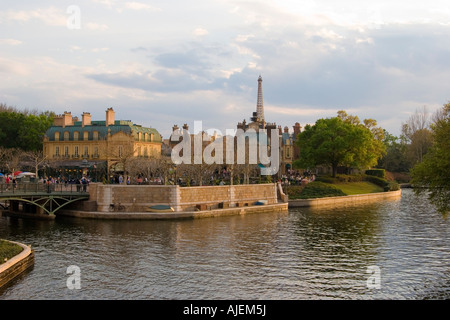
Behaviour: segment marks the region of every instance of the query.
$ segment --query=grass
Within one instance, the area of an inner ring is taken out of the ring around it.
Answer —
[[[22,247],[13,243],[3,240],[0,239],[0,264],[4,263],[8,260],[19,254],[23,249]]]
[[[383,192],[384,190],[383,188],[370,182],[364,181],[360,181],[362,182],[353,182],[343,183],[327,184],[329,185],[339,189],[348,195],[365,194],[370,193]]]
[[[385,190],[382,187],[370,182],[366,181],[351,182],[335,183],[330,183],[322,182],[316,181],[318,182],[309,183],[306,187],[296,186],[288,186],[288,192],[289,198],[293,200],[296,199],[320,198],[327,197],[340,196],[362,194],[382,192]]]

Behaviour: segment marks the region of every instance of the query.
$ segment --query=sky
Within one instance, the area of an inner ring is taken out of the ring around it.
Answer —
[[[94,0],[47,1],[43,0],[2,0],[0,6],[0,103],[22,109],[45,111],[50,110],[60,114],[67,110],[80,118],[83,112],[90,112],[93,120],[104,120],[106,108],[114,107],[117,120],[130,120],[143,126],[156,128],[165,138],[169,138],[173,125],[187,124],[192,128],[194,121],[202,121],[203,129],[235,129],[238,122],[247,121],[256,110],[258,77],[262,76],[265,120],[290,129],[297,122],[304,126],[322,118],[334,117],[340,109],[361,119],[374,118],[379,125],[394,135],[400,135],[402,123],[419,108],[426,107],[431,113],[450,101],[450,7],[447,0],[410,1],[324,0],[229,0],[150,1]]]

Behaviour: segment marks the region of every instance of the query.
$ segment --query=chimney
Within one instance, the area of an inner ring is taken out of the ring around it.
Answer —
[[[107,126],[116,124],[115,123],[115,113],[112,107],[111,107],[106,110],[106,121],[105,125]]]
[[[86,126],[91,125],[91,117],[90,113],[87,112],[83,112],[82,117],[82,127]]]
[[[65,128],[66,126],[70,126],[73,125],[73,119],[71,113],[72,112],[69,112],[65,111],[63,115],[62,127]]]
[[[183,127],[184,130],[188,131],[189,128],[187,124],[184,124]]]
[[[278,125],[278,130],[280,136],[282,133],[281,125]]]

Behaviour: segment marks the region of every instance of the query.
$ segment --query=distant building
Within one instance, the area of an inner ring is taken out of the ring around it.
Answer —
[[[279,157],[280,167],[278,173],[280,175],[286,174],[288,170],[292,169],[293,161],[299,158],[300,151],[298,146],[295,145],[297,137],[301,130],[301,125],[297,122],[293,127],[293,133],[290,133],[287,126],[282,130],[281,125],[277,127],[276,123],[266,122],[264,112],[262,82],[262,77],[260,75],[258,81],[258,88],[256,110],[250,118],[250,122],[247,122],[245,119],[237,124],[237,129],[242,129],[245,133],[249,130],[253,130],[258,134],[262,130],[266,130],[268,140],[267,143],[269,149],[271,144],[270,142],[273,138],[278,139],[280,148],[279,153]],[[209,135],[203,132],[202,135],[202,152],[210,144],[220,137],[213,135]],[[171,150],[179,143],[178,139],[172,140],[172,135],[169,139],[165,141],[165,146],[167,154],[170,155]],[[185,124],[181,127],[174,125],[172,129],[173,134],[176,133],[178,137],[185,131],[189,130],[188,124]],[[194,140],[196,135],[190,133],[191,143],[191,156],[193,159],[194,153]],[[225,158],[226,148],[227,146],[226,139],[230,137],[222,137],[223,144],[224,156]],[[276,131],[276,136],[272,137],[272,128]],[[226,163],[224,159],[221,163]]]
[[[106,111],[106,119],[102,121],[92,121],[90,113],[84,112],[81,121],[69,112],[56,116],[53,125],[47,131],[43,143],[43,152],[52,163],[54,168],[59,168],[61,176],[78,176],[91,173],[101,168],[108,172],[121,171],[124,160],[131,157],[160,157],[161,151],[162,137],[156,129],[143,127],[128,120],[115,120],[115,111],[109,107]]]
[[[278,137],[280,140],[280,165],[279,174],[285,174],[288,170],[292,168],[293,161],[299,158],[300,151],[298,146],[295,145],[296,138],[300,132],[301,128],[300,124],[297,122],[294,127],[294,132],[290,133],[287,125],[282,131],[281,126],[277,127],[276,123],[269,123],[265,121],[263,100],[262,81],[262,77],[259,75],[258,82],[257,107],[248,124],[245,119],[237,124],[237,128],[245,131],[249,129],[253,129],[257,131],[264,128],[267,132],[269,140],[273,138],[271,135],[271,129],[277,129],[278,133]]]

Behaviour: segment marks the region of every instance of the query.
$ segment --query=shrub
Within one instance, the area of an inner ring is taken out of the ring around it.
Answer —
[[[375,184],[383,188],[384,191],[392,191],[399,190],[400,187],[398,183],[394,181],[388,181],[382,178],[375,176],[371,175],[367,175],[365,179],[365,180]]]
[[[337,188],[332,186],[326,185],[325,183],[317,181],[315,181],[306,185],[298,196],[297,199],[302,199],[319,198],[326,197],[343,196],[347,196],[344,192]]]
[[[366,170],[365,173],[367,175],[374,176],[385,179],[385,169],[369,169],[371,170]]]
[[[333,184],[338,182],[337,178],[334,178],[330,176],[320,176],[316,177],[315,181],[320,182],[328,183]]]

